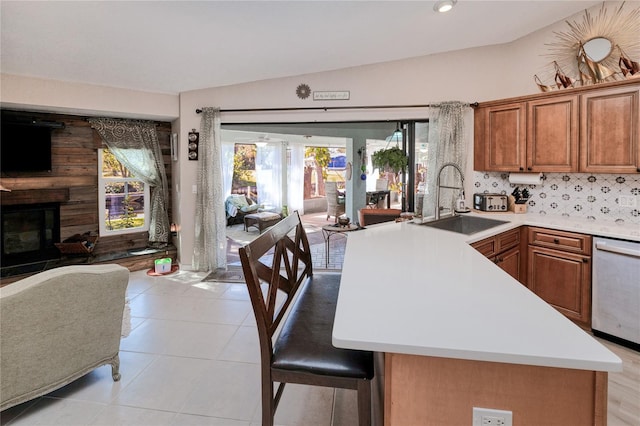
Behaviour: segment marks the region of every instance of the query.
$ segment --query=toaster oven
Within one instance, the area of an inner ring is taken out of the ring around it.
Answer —
[[[494,193],[476,193],[473,197],[473,205],[474,209],[481,211],[494,212],[506,212],[508,209],[508,200],[507,195],[498,194]]]

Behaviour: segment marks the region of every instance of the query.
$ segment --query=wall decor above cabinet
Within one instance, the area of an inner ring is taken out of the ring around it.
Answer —
[[[480,171],[531,172],[640,173],[640,78],[631,80],[581,87],[568,90],[481,103],[475,110],[474,137],[474,169]]]
[[[576,87],[627,79],[640,74],[640,37],[640,6],[628,12],[624,10],[624,2],[618,7],[603,2],[598,13],[593,15],[585,9],[582,21],[566,22],[569,27],[567,31],[555,32],[556,40],[547,44],[550,52],[545,55],[552,59],[549,70],[540,73],[541,77],[534,75],[534,79],[539,88],[544,92],[572,87]],[[547,83],[554,80],[552,84]],[[616,7],[613,11],[609,10]]]

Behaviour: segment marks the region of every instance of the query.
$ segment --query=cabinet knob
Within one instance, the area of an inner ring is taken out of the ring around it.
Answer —
[[[530,171],[532,170],[532,167],[528,167],[527,170]]]
[[[638,167],[637,169],[637,173],[638,171],[640,174],[640,167]]]
[[[553,242],[556,244],[560,244],[558,243],[560,242],[558,238],[554,238]]]
[[[583,258],[583,263],[588,263],[589,261],[589,259],[587,258]]]
[[[523,167],[519,167],[519,171],[523,171],[525,169]]]

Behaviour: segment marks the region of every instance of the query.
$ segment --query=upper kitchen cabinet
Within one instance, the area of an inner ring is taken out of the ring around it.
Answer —
[[[622,81],[483,103],[475,110],[474,169],[480,171],[530,172],[550,172],[633,173],[640,172],[639,110],[640,84],[635,80]]]
[[[578,162],[578,106],[577,95],[558,97],[527,102],[527,171],[536,172],[576,172]]]
[[[476,110],[475,115],[476,124],[475,149],[476,154],[474,164],[476,170],[523,172],[571,172],[577,170],[578,150],[578,107],[577,96],[573,95],[495,106],[481,107]]]
[[[630,87],[614,88],[606,90],[590,92],[580,95],[580,129],[581,133],[580,148],[580,170],[585,172],[616,173],[633,173],[640,172],[640,150],[639,129],[640,117],[639,98],[640,92],[638,84]]]
[[[475,109],[475,156],[474,163],[476,170],[513,171],[524,171],[526,156],[526,111],[523,103],[515,103],[497,106],[483,107]]]

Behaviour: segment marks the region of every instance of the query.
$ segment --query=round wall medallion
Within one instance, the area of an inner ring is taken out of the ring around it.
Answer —
[[[309,85],[305,84],[301,84],[297,86],[296,91],[297,96],[301,99],[305,99],[309,97],[311,92]]]

